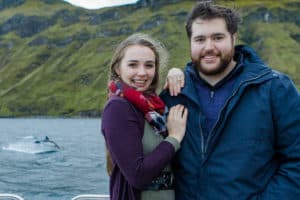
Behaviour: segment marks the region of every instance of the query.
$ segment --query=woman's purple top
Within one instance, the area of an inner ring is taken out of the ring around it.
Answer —
[[[164,168],[171,160],[175,153],[174,146],[169,142],[164,140],[150,153],[144,156],[142,140],[144,130],[145,120],[142,113],[137,110],[132,104],[122,97],[113,96],[107,103],[102,114],[102,132],[105,138],[107,147],[111,155],[113,163],[113,171],[110,180],[110,195],[112,200],[139,200],[141,195],[141,190],[151,182]]]

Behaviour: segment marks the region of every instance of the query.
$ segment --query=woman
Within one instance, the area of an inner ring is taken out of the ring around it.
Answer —
[[[155,91],[158,85],[159,68],[164,57],[162,45],[146,35],[142,34],[134,34],[126,39],[118,46],[112,59],[110,67],[109,98],[102,114],[102,130],[112,162],[112,170],[110,178],[110,195],[112,200],[145,200],[149,199],[164,200],[174,200],[173,181],[174,177],[171,169],[170,162],[179,148],[184,135],[187,116],[187,111],[182,105],[178,105],[171,108],[168,115],[168,119],[166,124],[163,114],[165,106],[161,99],[156,95]]]

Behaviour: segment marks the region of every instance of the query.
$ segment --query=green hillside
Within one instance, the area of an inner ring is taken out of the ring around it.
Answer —
[[[0,116],[4,117],[13,116],[35,116],[39,115],[50,116],[99,116],[106,100],[106,87],[108,66],[114,49],[119,42],[132,33],[137,32],[147,33],[162,41],[170,52],[170,58],[169,67],[183,67],[189,58],[189,48],[184,27],[185,17],[196,1],[180,0],[158,0],[153,3],[146,3],[150,1],[141,1],[136,5],[108,8],[97,10],[87,10],[73,6],[60,0],[1,0],[0,5]],[[300,15],[300,0],[264,1],[228,1],[216,1],[234,7],[240,10],[244,19],[239,34],[239,43],[248,44],[255,48],[265,61],[272,67],[278,70],[289,74],[300,89]],[[161,78],[165,76],[167,69],[163,69]]]

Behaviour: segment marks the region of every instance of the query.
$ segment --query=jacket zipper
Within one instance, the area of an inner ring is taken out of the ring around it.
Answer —
[[[211,90],[210,93],[210,98],[213,99],[214,95],[215,94],[213,90]]]
[[[200,132],[201,140],[201,157],[203,161],[205,157],[205,147],[204,149],[205,146],[203,133],[201,124],[200,115],[198,115],[199,128]],[[200,111],[199,112],[200,114]]]
[[[227,100],[221,110],[220,115],[219,113],[218,118],[214,126],[210,132],[208,136],[205,144],[204,145],[203,143],[204,147],[200,149],[204,149],[204,152],[201,154],[203,155],[207,153],[207,150],[210,139],[212,134],[215,130],[220,119],[222,113],[224,109],[227,105],[230,100],[231,100],[233,96],[235,96],[238,91],[242,85],[246,83],[247,82],[251,82],[256,80],[265,75],[269,73],[270,72],[267,72],[263,74],[252,79],[250,79],[240,83],[240,84],[234,92]],[[201,125],[200,126],[201,128]]]

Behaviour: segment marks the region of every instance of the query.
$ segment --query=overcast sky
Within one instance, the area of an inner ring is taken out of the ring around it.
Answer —
[[[136,0],[63,0],[77,6],[79,6],[88,9],[96,9],[106,7],[116,6],[120,5],[136,3],[138,1]]]

